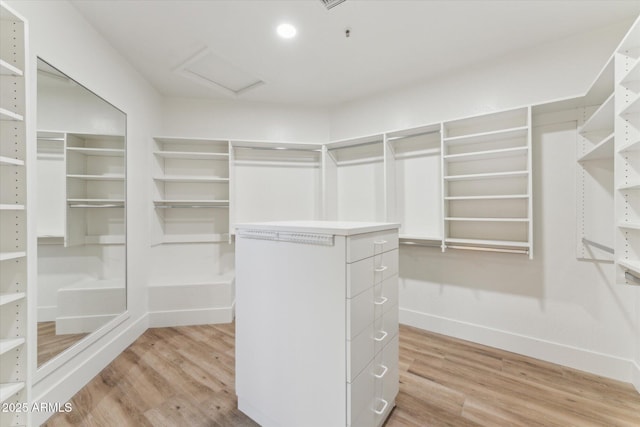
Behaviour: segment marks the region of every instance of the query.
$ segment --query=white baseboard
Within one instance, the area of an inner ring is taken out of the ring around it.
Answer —
[[[640,373],[637,366],[630,360],[539,339],[479,325],[400,308],[400,323],[433,332],[485,345],[520,354],[621,381],[632,382],[633,377],[632,366],[636,368],[634,385],[640,389]]]
[[[55,321],[57,314],[57,306],[39,306],[37,310],[37,318],[39,322]]]
[[[108,341],[103,343],[95,342],[91,349],[86,351],[87,358],[73,358],[54,372],[63,371],[68,371],[53,380],[54,374],[43,378],[33,386],[31,403],[43,402],[50,403],[58,403],[62,405],[70,399],[94,377],[141,335],[148,329],[148,318],[146,314],[129,325]],[[32,412],[29,425],[42,425],[53,413],[51,412]]]
[[[638,392],[640,393],[640,361],[633,363],[633,378],[632,383]]]
[[[235,309],[235,302],[232,306],[228,307],[182,310],[173,310],[149,312],[149,328],[159,327],[181,326],[210,324],[229,323],[233,321]]]
[[[90,315],[61,317],[56,318],[56,334],[67,334],[90,333],[95,331],[115,318],[120,314],[115,313],[113,314]]]

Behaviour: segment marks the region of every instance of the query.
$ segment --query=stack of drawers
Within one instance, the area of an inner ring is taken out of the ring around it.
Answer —
[[[346,294],[347,328],[346,333],[347,343],[347,426],[378,426],[382,424],[393,407],[398,390],[399,379],[398,364],[398,235],[395,230],[351,236],[347,240],[347,283]]]

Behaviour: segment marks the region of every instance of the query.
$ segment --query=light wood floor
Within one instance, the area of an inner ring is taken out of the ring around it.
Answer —
[[[77,334],[70,334],[56,335],[54,321],[48,322],[38,322],[37,355],[37,362],[39,366],[56,356],[88,335],[87,333]]]
[[[400,391],[395,408],[387,423],[387,427],[404,426],[527,426],[640,426],[640,396],[630,385],[507,352],[422,331],[410,327],[400,326]],[[238,410],[234,387],[234,324],[150,329],[72,398],[73,410],[70,414],[59,414],[50,419],[46,426],[228,426],[253,426],[257,425]]]

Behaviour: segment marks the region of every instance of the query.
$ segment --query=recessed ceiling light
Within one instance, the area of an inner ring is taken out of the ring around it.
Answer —
[[[277,32],[279,36],[283,38],[288,39],[295,37],[295,36],[297,32],[296,28],[292,25],[288,23],[282,23],[284,24],[280,24],[277,28]]]

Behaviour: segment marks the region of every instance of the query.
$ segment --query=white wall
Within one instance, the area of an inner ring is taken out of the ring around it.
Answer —
[[[444,255],[437,249],[408,247],[401,250],[401,321],[423,328],[506,349],[627,381],[632,379],[632,367],[639,326],[634,290],[612,284],[612,265],[576,261],[575,248],[575,122],[535,128],[534,133],[533,160],[534,192],[534,261],[515,255],[448,251]],[[338,139],[409,127],[584,94],[629,27],[629,21],[499,58],[488,58],[487,62],[418,86],[380,94],[341,105],[331,110],[331,139]]]
[[[34,73],[36,69],[36,56],[40,56],[123,111],[127,114],[128,160],[128,207],[127,214],[129,235],[128,240],[128,317],[114,328],[70,359],[66,356],[50,365],[48,369],[35,373],[35,343],[29,342],[30,361],[34,375],[31,399],[35,401],[54,402],[65,402],[140,334],[146,329],[147,297],[147,268],[148,248],[147,217],[135,214],[148,208],[148,138],[158,126],[161,98],[150,86],[78,13],[73,6],[64,1],[9,1],[8,4],[29,21],[30,51],[30,68]],[[34,79],[29,86],[33,114],[36,106],[36,87]],[[35,305],[30,303],[31,336],[35,338]],[[32,420],[32,425],[38,425],[51,414],[35,413]],[[30,282],[35,276],[35,263],[30,258]],[[31,134],[35,137],[35,121],[29,124]],[[28,209],[36,208],[32,193]],[[35,236],[31,236],[31,247],[35,247]],[[29,171],[32,180],[34,171]],[[36,144],[34,138],[29,143]],[[35,291],[32,285],[29,292]],[[36,163],[33,156],[30,161]]]

